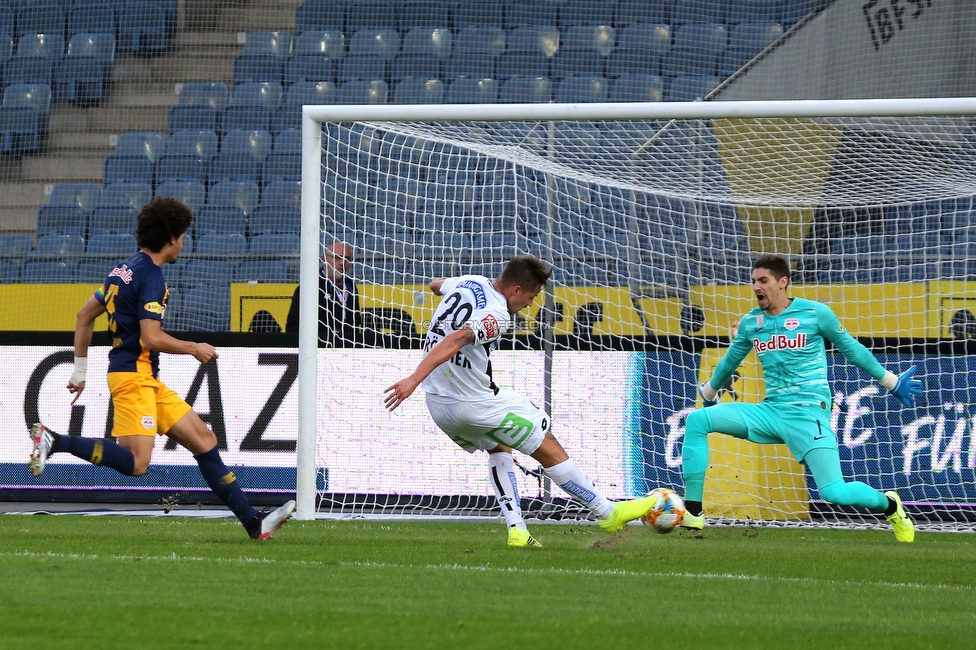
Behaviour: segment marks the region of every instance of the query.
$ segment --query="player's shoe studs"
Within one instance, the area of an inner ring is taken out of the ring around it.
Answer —
[[[892,514],[886,517],[891,524],[897,541],[909,543],[913,542],[915,537],[915,531],[914,524],[908,516],[903,507],[902,502],[898,494],[893,491],[889,491],[884,494],[896,503],[896,511]]]
[[[35,423],[30,429],[29,434],[33,443],[33,449],[29,463],[30,470],[34,476],[40,476],[43,472],[46,465],[46,461],[50,455],[54,442],[54,437],[41,423]]]
[[[686,512],[683,517],[680,526],[683,528],[695,530],[702,530],[705,525],[705,519],[703,515],[693,515],[689,512]]]
[[[268,538],[283,525],[284,525],[294,512],[296,508],[296,501],[290,500],[277,509],[268,513],[260,513],[258,516],[260,520],[260,526],[250,533],[250,536],[255,539],[262,540]]]
[[[644,516],[656,503],[656,497],[645,497],[626,501],[619,501],[614,503],[613,510],[607,519],[599,521],[600,528],[609,533],[613,533],[621,529],[630,521],[638,519]]]
[[[510,547],[516,547],[520,548],[527,547],[542,547],[542,544],[535,539],[527,530],[518,528],[513,526],[508,529],[508,538],[507,545]]]

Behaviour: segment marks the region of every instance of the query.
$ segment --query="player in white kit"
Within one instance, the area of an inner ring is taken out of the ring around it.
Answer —
[[[550,431],[551,418],[523,395],[494,385],[489,356],[502,334],[515,328],[514,314],[532,304],[553,271],[533,256],[519,256],[510,261],[496,280],[476,275],[434,279],[429,286],[436,295],[445,296],[436,310],[425,343],[425,357],[412,374],[386,389],[385,405],[391,412],[423,384],[428,409],[436,424],[462,448],[471,453],[480,450],[488,451],[491,482],[508,527],[508,546],[542,546],[528,532],[522,515],[511,449],[516,449],[537,459],[550,479],[595,514],[603,531],[616,532],[629,521],[640,518],[650,509],[653,499],[645,498],[611,503],[576,466]]]

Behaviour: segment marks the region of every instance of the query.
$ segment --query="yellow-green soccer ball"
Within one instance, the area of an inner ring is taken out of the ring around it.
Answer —
[[[647,495],[655,499],[653,507],[642,517],[642,522],[657,532],[662,534],[669,533],[681,524],[686,511],[684,502],[681,496],[669,488],[657,487]]]

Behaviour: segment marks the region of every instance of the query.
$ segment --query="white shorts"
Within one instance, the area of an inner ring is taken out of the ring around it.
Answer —
[[[540,447],[550,427],[550,419],[547,413],[533,404],[527,397],[510,390],[500,388],[498,393],[477,401],[461,401],[427,393],[426,400],[429,412],[439,428],[464,450],[472,453],[477,450],[490,450],[501,444],[530,455]]]

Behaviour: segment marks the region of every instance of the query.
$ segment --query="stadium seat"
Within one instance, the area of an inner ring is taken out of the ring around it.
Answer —
[[[283,180],[301,180],[301,153],[271,153],[265,160],[261,169],[261,180],[264,185],[274,181]]]
[[[250,244],[250,254],[255,255],[273,256],[290,255],[298,256],[300,250],[300,238],[298,234],[266,233],[252,237]]]
[[[464,79],[490,79],[495,77],[496,73],[497,57],[488,52],[484,52],[472,50],[456,50],[445,64],[445,78],[449,80]]]
[[[145,56],[159,55],[167,49],[167,35],[166,14],[159,6],[152,2],[127,2],[121,9],[118,26],[119,38],[119,50]]]
[[[147,183],[116,182],[107,184],[101,194],[99,205],[114,206],[129,206],[138,213],[152,198],[152,187]]]
[[[244,255],[247,251],[247,242],[243,234],[217,233],[207,233],[195,238],[195,248],[196,254],[201,255],[229,256]]]
[[[25,84],[17,83],[6,87],[3,96],[3,105],[11,107],[27,107],[34,108],[38,115],[38,125],[42,136],[47,133],[51,109],[51,86],[43,84]]]
[[[299,260],[295,258],[270,258],[268,259],[246,259],[242,260],[236,272],[235,282],[280,283],[297,283],[299,279]]]
[[[554,56],[552,62],[552,77],[557,80],[573,76],[598,76],[603,77],[605,73],[605,58],[599,51],[592,49],[571,49],[561,48]]]
[[[495,29],[503,29],[503,15],[504,3],[493,0],[462,0],[454,5],[453,12],[454,19],[453,23],[455,30],[461,30],[471,27],[479,28],[484,27]]]
[[[609,82],[604,76],[573,76],[564,78],[556,84],[555,93],[555,101],[566,103],[591,102],[606,102],[608,98]]]
[[[349,54],[370,55],[380,56],[388,60],[393,58],[401,50],[401,35],[393,29],[364,29],[354,32],[349,44]]]
[[[715,74],[718,59],[728,47],[728,39],[725,26],[715,23],[688,23],[675,30],[675,44],[673,50],[664,62],[666,76],[676,76],[680,74],[698,74],[711,75]]]
[[[115,154],[132,155],[143,155],[154,163],[158,161],[159,157],[165,153],[167,145],[167,139],[165,134],[158,132],[127,132],[118,136],[115,148]]]
[[[296,40],[293,53],[323,56],[333,60],[341,59],[345,54],[345,39],[342,31],[334,31],[311,30],[300,33]]]
[[[79,207],[66,205],[52,205],[48,204],[41,207],[38,212],[36,230],[39,237],[50,234],[77,235],[83,238],[87,233],[88,214]]]
[[[86,252],[90,254],[117,255],[128,257],[138,251],[138,246],[134,234],[130,233],[122,233],[118,234],[98,234],[92,235],[87,244]]]
[[[445,91],[444,83],[439,79],[407,78],[395,84],[393,104],[439,104],[444,103]]]
[[[284,84],[293,85],[297,83],[334,82],[336,78],[336,71],[337,65],[336,60],[323,55],[315,54],[305,54],[295,53],[285,62],[284,71]]]
[[[267,206],[276,206],[291,207],[296,209],[300,209],[301,203],[301,186],[299,182],[295,181],[273,181],[265,185],[261,197],[261,204]]]
[[[274,135],[285,130],[296,129],[300,129],[302,125],[302,117],[303,113],[301,105],[293,105],[287,104],[277,108],[272,117],[272,126],[271,130]],[[322,82],[326,84],[331,82]]]
[[[204,185],[198,182],[192,181],[167,181],[157,185],[155,197],[169,197],[177,200],[183,203],[190,208],[191,212],[196,213],[203,205],[206,192]]]
[[[282,60],[287,58],[292,52],[294,37],[290,31],[255,31],[247,35],[243,51],[244,54],[271,54]]]
[[[501,80],[519,77],[526,78],[549,77],[549,60],[543,52],[516,51],[509,51],[498,57],[496,69],[496,77]]]
[[[75,282],[74,271],[76,263],[74,259],[64,260],[42,259],[26,259],[20,274],[20,282],[26,284],[71,284]]]
[[[257,183],[259,179],[259,161],[251,156],[238,153],[219,153],[210,161],[209,172],[209,177],[211,185],[223,181],[250,182]]]
[[[116,33],[116,24],[115,3],[91,4],[75,6],[69,13],[67,22],[69,39],[80,33],[91,34],[110,34],[114,37]]]
[[[617,2],[604,0],[569,0],[559,5],[558,23],[561,30],[573,26],[584,25],[588,26],[595,25],[613,25]]]
[[[129,205],[106,205],[102,204],[95,207],[91,213],[89,230],[91,236],[98,234],[130,234],[134,232],[137,224],[137,211]]]
[[[17,32],[20,37],[33,34],[65,34],[65,14],[61,7],[54,3],[43,2],[35,3],[24,3],[18,11],[16,18]]]
[[[210,188],[208,199],[208,205],[217,207],[230,206],[236,206],[243,210],[245,216],[249,216],[257,205],[260,192],[257,184],[252,182],[235,182],[225,181],[217,183]],[[266,187],[265,193],[269,192]]]
[[[446,27],[435,27],[431,28],[415,27],[404,35],[402,46],[402,52],[409,54],[430,54],[442,60],[448,58],[452,51],[452,34]]]
[[[780,21],[786,30],[814,11],[822,4],[822,0],[782,0],[782,4],[780,8]]]
[[[648,74],[627,74],[612,80],[610,86],[610,102],[658,102],[663,100],[664,83],[660,76]]]
[[[82,235],[78,234],[65,234],[51,233],[38,236],[36,247],[33,253],[37,255],[78,255],[84,253],[85,243]]]
[[[604,56],[609,55],[616,45],[616,31],[613,27],[606,25],[578,25],[567,28],[561,32],[562,41],[560,48],[578,50],[595,50]]]
[[[730,0],[726,7],[726,23],[732,25],[751,21],[760,22],[769,22],[776,23],[779,19],[779,9],[781,4],[781,0]]]
[[[56,63],[65,54],[65,45],[63,32],[59,33],[38,33],[22,34],[18,41],[16,55],[20,57],[40,57]]]
[[[272,150],[278,153],[294,153],[300,151],[302,146],[300,129],[291,129],[282,132],[274,136]]]
[[[440,59],[431,54],[409,53],[404,53],[397,56],[393,61],[391,67],[391,78],[394,84],[409,78],[428,80],[429,79],[441,79],[441,66]]]
[[[480,104],[497,103],[499,98],[499,84],[495,79],[485,78],[458,78],[449,84],[446,96],[445,103],[458,104]]]
[[[208,160],[195,155],[175,154],[168,153],[161,157],[156,166],[156,183],[160,184],[169,181],[194,181],[206,186],[207,180]]]
[[[74,55],[64,57],[57,63],[55,71],[55,91],[58,98],[84,107],[98,106],[104,94],[103,86],[104,80],[103,65],[99,59],[93,56],[79,56]]]
[[[0,107],[0,152],[15,156],[36,152],[39,148],[40,136],[40,122],[37,110],[30,107],[20,107],[4,105]]]
[[[664,56],[670,53],[672,42],[671,28],[662,23],[642,23],[628,26],[619,31],[619,48],[623,50],[631,50],[640,51],[655,56]]]
[[[222,114],[221,127],[224,133],[233,130],[262,131],[271,131],[271,111],[264,106],[231,104]]]
[[[297,7],[295,18],[296,32],[301,33],[306,31],[325,30],[335,30],[342,32],[345,28],[345,4],[331,0],[306,0]]]
[[[219,284],[192,286],[182,291],[179,321],[179,327],[186,331],[212,331],[217,332],[230,330],[230,301],[229,278]],[[236,270],[236,265],[232,270]]]
[[[216,205],[208,204],[199,210],[194,219],[194,236],[197,241],[203,236],[210,234],[245,235],[247,220],[244,210],[236,205]]]
[[[166,153],[176,155],[189,155],[209,160],[218,152],[218,136],[213,130],[180,130],[170,135]]]
[[[345,32],[354,33],[364,30],[396,30],[397,21],[398,3],[385,0],[362,0],[347,4]]]
[[[721,81],[719,77],[711,75],[678,75],[671,83],[666,101],[693,101],[704,97],[718,86]]]
[[[41,84],[51,86],[53,78],[53,62],[45,57],[27,56],[14,56],[5,63],[3,82],[5,87],[15,84],[28,84],[32,85]]]
[[[234,89],[233,105],[255,105],[264,107],[272,110],[282,103],[283,95],[283,90],[281,84],[270,82],[245,82]]]
[[[683,0],[672,3],[670,9],[670,23],[673,27],[691,23],[722,23],[724,19],[724,6],[728,0]]]
[[[337,78],[339,83],[344,84],[351,81],[384,80],[388,79],[387,60],[384,56],[372,54],[349,54],[341,60],[339,64]]]
[[[278,57],[270,54],[241,54],[234,57],[232,81],[235,86],[245,82],[269,82],[282,83],[283,77],[283,63]]]
[[[295,83],[286,90],[285,103],[289,105],[301,106],[307,104],[317,105],[328,104],[333,104],[335,100],[336,88],[335,84],[330,81],[323,81],[317,82],[306,81]]]
[[[557,12],[558,4],[549,0],[510,0],[505,4],[504,25],[507,31],[526,26],[546,26],[557,27]]]
[[[0,233],[0,254],[7,255],[24,255],[30,253],[33,247],[30,235],[24,234],[18,234]]]
[[[502,82],[500,90],[500,102],[505,103],[546,103],[552,101],[552,84],[548,78],[540,76],[536,78],[526,77],[515,77]]]
[[[553,56],[558,50],[560,46],[560,33],[553,27],[537,27],[521,27],[508,33],[507,38],[507,52],[540,52],[547,57]]]
[[[48,205],[70,205],[78,207],[88,213],[99,203],[101,196],[101,189],[97,183],[57,183],[53,188]]]
[[[372,105],[388,103],[389,90],[386,81],[378,80],[358,80],[346,82],[339,87],[335,103],[342,105],[350,105],[363,104]]]
[[[250,131],[240,130],[233,130],[224,135],[220,152],[248,158],[259,162],[263,161],[272,150],[272,136],[269,131],[259,130]],[[211,185],[215,182],[211,176]]]
[[[250,234],[252,238],[265,234],[284,234],[299,235],[301,220],[300,209],[294,206],[286,205],[275,205],[261,204],[256,207],[249,220]]]
[[[14,38],[17,34],[15,27],[15,20],[16,16],[14,8],[7,6],[0,6],[0,33],[10,37],[11,41],[11,51],[7,53],[8,57],[12,55],[13,51],[13,42]]]
[[[729,47],[721,56],[719,64],[719,76],[729,76],[747,63],[768,46],[780,38],[783,33],[783,27],[778,23],[740,23],[731,30]]]
[[[184,130],[199,131],[204,130],[217,131],[217,113],[212,107],[205,105],[190,105],[178,104],[169,108],[167,121],[169,134],[172,136],[175,132]]]
[[[111,154],[105,158],[103,170],[103,182],[107,184],[118,182],[132,182],[153,184],[153,163],[143,155],[133,155]]]
[[[398,13],[398,21],[397,28],[400,33],[407,33],[413,29],[423,29],[446,28],[450,25],[453,12],[453,2],[437,0],[405,0]]]
[[[505,31],[496,27],[466,27],[460,31],[454,41],[454,56],[460,51],[473,52],[486,52],[496,56],[502,54],[507,48],[507,37]]]
[[[185,105],[208,106],[218,113],[222,111],[228,106],[230,94],[227,85],[223,82],[199,81],[182,83],[179,94],[179,104]]]
[[[111,81],[114,67],[115,55],[115,39],[113,34],[81,33],[73,36],[69,42],[67,56],[93,56],[101,63],[104,81],[107,85]]]

